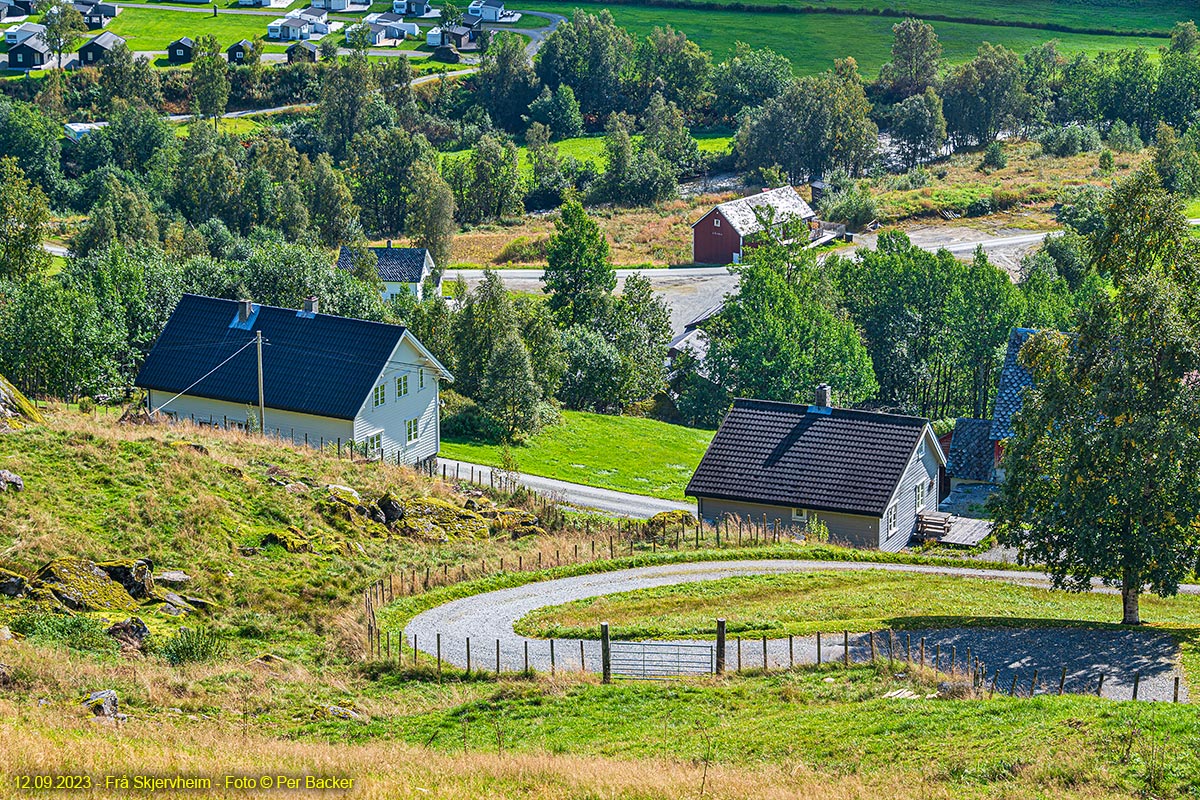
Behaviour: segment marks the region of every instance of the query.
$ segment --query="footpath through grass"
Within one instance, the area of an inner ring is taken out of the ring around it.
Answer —
[[[686,486],[713,436],[713,431],[694,429],[650,419],[566,411],[562,423],[543,430],[523,445],[512,449],[521,472],[596,487],[675,500],[683,500]],[[502,446],[469,441],[442,439],[441,455],[447,458],[496,467],[501,466]]]

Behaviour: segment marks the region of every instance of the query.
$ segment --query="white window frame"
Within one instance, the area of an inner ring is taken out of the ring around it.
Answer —
[[[713,223],[714,221],[713,227],[716,228],[720,228],[721,226],[721,220],[718,216],[717,218],[714,218]]]
[[[411,443],[418,440],[420,435],[419,430],[419,418],[414,418],[406,421],[406,443]]]
[[[793,522],[798,523],[807,524],[809,520],[809,513],[808,509],[798,508],[793,507],[791,511],[791,517]]]
[[[927,497],[925,481],[923,480],[916,484],[914,488],[916,504],[916,507],[919,511],[924,509]]]
[[[398,398],[406,396],[409,392],[408,385],[408,374],[402,374],[404,375],[397,376],[395,380],[396,386],[396,394]]]
[[[419,380],[418,381],[418,388],[422,390],[425,386],[425,377],[423,368],[419,368],[418,371]]]
[[[894,503],[885,510],[884,521],[886,530],[889,536],[895,533],[898,529],[898,513],[897,504]]]
[[[373,392],[373,408],[377,408],[386,404],[386,384],[381,384],[374,387]]]
[[[377,432],[367,437],[365,443],[367,452],[374,454],[380,452],[382,448],[382,432]]]

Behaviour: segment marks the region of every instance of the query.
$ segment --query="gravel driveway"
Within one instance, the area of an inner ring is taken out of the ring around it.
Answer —
[[[522,670],[527,647],[530,668],[541,671],[550,670],[550,642],[516,635],[514,623],[535,609],[590,597],[638,589],[746,575],[775,574],[823,570],[879,570],[972,577],[1043,586],[1049,582],[1041,573],[914,565],[780,560],[694,563],[656,566],[544,581],[456,600],[418,614],[403,631],[410,647],[415,636],[420,651],[433,655],[440,633],[442,657],[452,664],[465,667],[469,637],[473,668],[495,669],[498,645],[502,670]],[[987,666],[990,680],[999,669],[998,686],[1007,693],[1015,675],[1019,693],[1028,694],[1034,670],[1039,672],[1039,692],[1056,691],[1062,668],[1067,667],[1066,691],[1094,694],[1100,675],[1104,674],[1103,697],[1130,699],[1135,675],[1140,674],[1139,700],[1171,701],[1175,676],[1181,676],[1178,645],[1169,634],[1151,630],[1101,630],[1077,628],[950,628],[898,631],[896,656],[900,658],[906,638],[910,636],[915,660],[921,636],[926,638],[927,661],[940,644],[944,669],[954,647],[960,667],[964,666],[967,648]],[[581,666],[581,640],[555,640],[557,668],[577,671]],[[794,641],[796,663],[813,663],[816,659],[816,637],[797,637]],[[768,664],[774,668],[788,665],[788,639],[768,641]],[[762,640],[742,642],[742,663],[745,668],[762,667]],[[599,641],[582,641],[583,668],[598,673],[600,666]],[[823,635],[822,660],[841,660],[843,653],[841,635]],[[865,660],[870,649],[867,633],[850,636],[851,658]],[[726,653],[730,670],[737,665],[736,641],[731,636]],[[875,637],[880,656],[887,655],[882,636]],[[1200,586],[1181,587],[1183,593],[1200,593]],[[1186,699],[1186,687],[1181,679],[1180,700]]]

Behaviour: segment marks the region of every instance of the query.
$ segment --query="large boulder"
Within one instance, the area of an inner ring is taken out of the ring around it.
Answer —
[[[150,634],[149,629],[139,617],[130,617],[124,621],[115,623],[108,628],[106,632],[120,643],[123,649],[132,650],[140,650]]]
[[[191,576],[182,570],[165,570],[153,576],[154,581],[158,584],[177,586],[184,585],[192,581]]]
[[[386,523],[390,524],[402,519],[404,512],[404,507],[394,496],[389,493],[379,498],[376,502],[376,506],[383,515]]]
[[[11,490],[17,492],[23,491],[25,487],[23,479],[18,475],[8,470],[0,470],[0,492]]]
[[[294,526],[290,526],[286,529],[270,532],[262,539],[261,546],[268,546],[274,544],[280,545],[290,553],[303,553],[312,552],[312,543],[304,533]]]
[[[137,605],[133,598],[123,585],[111,578],[107,572],[89,560],[78,558],[61,558],[47,564],[36,574],[35,579],[59,601],[68,608],[77,611],[134,610]]]
[[[679,530],[682,525],[693,529],[697,524],[697,518],[687,510],[672,510],[660,512],[650,517],[647,523],[648,530],[653,533],[675,530]]]
[[[406,535],[442,541],[486,538],[489,534],[489,523],[480,514],[436,497],[423,497],[405,501],[401,530]]]
[[[12,598],[20,597],[24,595],[27,584],[26,579],[20,574],[0,568],[0,596]]]
[[[93,712],[96,716],[112,719],[121,719],[125,716],[119,713],[119,704],[118,697],[115,691],[110,689],[93,692],[80,703]]]
[[[507,533],[516,539],[528,536],[544,535],[545,531],[541,526],[539,516],[525,509],[504,507],[505,508],[488,508],[480,512],[484,518],[491,520],[492,529],[494,533],[499,534]]]
[[[152,598],[155,594],[155,587],[153,575],[153,563],[147,559],[118,559],[109,561],[97,562],[96,566],[102,570],[111,578],[122,585],[132,598],[141,600]]]
[[[17,429],[32,424],[40,424],[45,421],[38,409],[2,375],[0,375],[0,432]]]

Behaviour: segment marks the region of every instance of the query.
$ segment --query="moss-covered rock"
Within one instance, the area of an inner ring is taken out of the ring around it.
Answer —
[[[196,442],[182,441],[171,441],[170,446],[180,451],[189,450],[204,455],[208,455],[209,451],[205,445]]]
[[[0,374],[0,431],[17,429],[32,424],[44,424],[44,419],[39,410],[18,390],[4,376]]]
[[[404,514],[400,528],[404,534],[428,539],[451,540],[486,538],[490,530],[488,522],[480,514],[436,497],[424,497],[407,500],[404,504]]]
[[[140,600],[152,598],[155,594],[155,586],[153,576],[153,564],[147,559],[120,559],[98,562],[96,565],[115,581],[121,584],[132,598]]]
[[[652,532],[662,532],[668,530],[679,529],[681,525],[688,527],[694,527],[697,523],[696,517],[688,511],[682,510],[672,510],[657,513],[650,518],[647,523],[648,530]]]
[[[27,586],[27,582],[24,576],[6,569],[0,568],[0,596],[4,597],[13,598],[24,596]]]
[[[312,552],[312,544],[310,540],[304,533],[294,526],[289,526],[287,529],[268,533],[262,540],[262,546],[267,546],[275,544],[279,545],[289,552],[294,553],[303,553]]]
[[[510,534],[514,539],[532,535],[544,535],[545,531],[541,526],[541,519],[535,514],[525,509],[507,507],[486,509],[480,512],[483,517],[490,520],[493,533],[499,535]]]
[[[62,558],[51,562],[42,568],[35,577],[42,587],[49,590],[67,608],[77,611],[91,611],[114,610],[130,611],[136,608],[137,604],[127,590],[93,562],[79,558]]]
[[[391,532],[387,527],[369,516],[360,513],[359,508],[367,509],[359,503],[349,505],[341,500],[330,497],[326,497],[316,500],[316,510],[336,531],[349,537],[358,537],[387,538]]]

